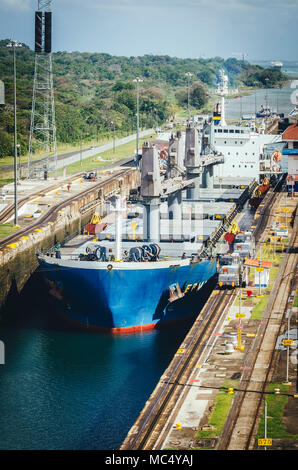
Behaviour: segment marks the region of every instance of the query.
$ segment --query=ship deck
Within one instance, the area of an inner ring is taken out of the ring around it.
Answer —
[[[67,254],[62,252],[61,258],[57,258],[49,255],[39,255],[40,260],[44,262],[48,265],[64,268],[95,269],[100,269],[107,270],[110,265],[113,269],[122,270],[144,270],[176,268],[183,266],[190,266],[190,258],[182,259],[176,255],[177,256],[167,256],[161,257],[157,262],[133,261],[104,261],[94,260],[96,261],[79,260],[77,253],[70,253],[67,257]]]
[[[182,200],[182,220],[169,220],[168,215],[168,207],[166,201],[160,205],[160,240],[158,244],[161,249],[160,258],[169,257],[180,261],[183,254],[189,257],[201,251],[203,245],[222,222],[223,218],[227,215],[246,188],[202,190],[202,198],[204,193],[207,199],[193,200]],[[107,254],[115,253],[115,237],[114,212],[110,212],[100,221],[108,225],[105,230],[94,235],[81,234],[64,243],[61,249],[62,258],[74,259],[79,257],[79,253],[86,254],[86,246],[93,241],[105,247]],[[130,248],[144,245],[149,242],[143,242],[143,206],[136,204],[130,204],[122,221],[122,250],[129,252]],[[238,218],[240,230],[247,230],[253,216],[247,203]],[[232,198],[227,201],[223,198]]]
[[[112,240],[98,240],[92,236],[86,235],[79,235],[64,244],[63,245],[60,250],[62,259],[78,259],[80,254],[86,254],[86,246],[92,244],[97,244],[102,247],[106,247],[107,255],[108,255],[111,249],[113,254],[115,251],[115,242]],[[202,243],[183,241],[177,242],[163,242],[157,243],[161,249],[159,258],[162,260],[168,259],[181,261],[181,258],[184,253],[188,258],[198,253],[202,247]],[[141,241],[132,241],[122,241],[122,251],[129,251],[130,248],[143,246],[147,242]]]

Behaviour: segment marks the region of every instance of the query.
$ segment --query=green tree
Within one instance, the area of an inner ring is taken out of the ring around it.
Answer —
[[[192,106],[200,109],[201,108],[205,105],[207,101],[206,97],[206,93],[204,88],[201,85],[197,84],[192,87],[190,95],[191,101]]]

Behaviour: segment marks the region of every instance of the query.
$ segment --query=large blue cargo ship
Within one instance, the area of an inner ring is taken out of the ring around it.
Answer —
[[[98,330],[104,330],[114,333],[128,333],[152,329],[165,322],[179,319],[192,314],[198,313],[200,305],[200,290],[216,273],[216,260],[198,260],[175,258],[160,259],[153,261],[104,262],[99,260],[63,259],[40,254],[38,258],[42,271],[49,283],[50,291],[58,300],[60,312],[73,322],[89,329]]]
[[[196,244],[193,239],[199,234],[204,241],[203,219],[196,221],[197,228],[187,230],[187,222],[182,216],[182,191],[188,191],[188,197],[192,198],[198,195],[200,175],[203,171],[202,160],[208,166],[224,161],[222,155],[210,152],[201,156],[202,139],[194,126],[189,125],[186,130],[184,163],[187,176],[180,169],[179,151],[180,133],[175,140],[172,136],[169,142],[169,151],[170,159],[166,177],[161,177],[161,164],[156,145],[143,144],[140,175],[141,185],[130,194],[130,200],[143,206],[143,227],[141,237],[137,241],[134,233],[132,238],[123,237],[122,215],[126,210],[126,196],[119,191],[116,197],[115,206],[114,241],[105,239],[92,243],[83,244],[77,252],[69,257],[62,253],[62,258],[39,254],[38,258],[41,267],[51,286],[50,291],[60,302],[59,309],[72,321],[91,329],[104,329],[114,333],[125,333],[154,328],[159,325],[191,315],[199,312],[201,305],[201,288],[216,275],[216,259],[200,257],[203,246],[202,242]],[[169,219],[168,243],[161,241],[161,227],[160,204],[167,199]],[[178,175],[172,176],[172,170],[178,171]]]

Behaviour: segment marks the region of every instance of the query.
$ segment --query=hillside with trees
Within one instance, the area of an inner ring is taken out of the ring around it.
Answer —
[[[112,130],[111,122],[115,123],[117,136],[135,132],[136,120],[136,89],[133,80],[137,75],[143,79],[140,89],[140,126],[146,128],[160,126],[180,111],[186,108],[187,98],[187,87],[186,72],[192,72],[190,96],[193,109],[200,110],[206,105],[208,91],[216,86],[219,69],[224,68],[228,74],[231,86],[279,86],[286,78],[279,70],[267,69],[232,58],[225,60],[219,57],[207,59],[183,59],[167,56],[146,55],[138,57],[118,57],[104,53],[58,52],[52,54],[55,92],[55,105],[58,143],[78,144],[82,140],[100,139],[111,134]],[[28,46],[24,45],[16,51],[17,57],[17,95],[18,141],[21,146],[21,151],[24,155],[28,150],[34,69],[34,53]],[[6,104],[0,107],[0,157],[13,154],[13,62],[11,49],[7,48],[8,40],[1,40],[0,45],[0,79],[4,82],[6,91]]]

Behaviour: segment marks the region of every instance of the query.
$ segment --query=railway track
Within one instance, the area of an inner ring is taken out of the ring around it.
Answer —
[[[18,210],[27,203],[33,201],[39,197],[44,197],[48,193],[57,189],[61,188],[61,182],[59,182],[47,187],[42,190],[37,191],[23,198],[18,201]],[[4,223],[10,218],[14,215],[14,204],[12,203],[3,210],[0,215],[0,224]],[[63,185],[70,183],[83,176],[83,172],[72,175],[63,181]]]
[[[257,214],[259,214],[258,221],[253,231],[254,240],[258,241],[260,237],[269,222],[269,219],[272,215],[272,208],[275,204],[276,200],[279,196],[280,191],[284,189],[286,182],[285,178],[281,178],[273,188],[269,192],[265,197],[265,203],[262,209],[257,211]]]
[[[212,295],[195,322],[187,337],[187,344],[182,344],[175,356],[168,369],[162,377],[158,386],[150,397],[144,410],[133,427],[122,445],[120,450],[142,450],[158,448],[158,442],[163,440],[171,427],[177,411],[177,405],[183,398],[188,389],[190,377],[194,372],[196,364],[202,363],[202,358],[212,335],[219,327],[223,319],[226,308],[234,302],[238,290],[233,291],[220,291]],[[243,373],[241,381],[242,386],[233,402],[233,408],[230,413],[223,432],[224,439],[221,439],[219,448],[224,449],[228,448],[236,422],[245,398],[245,394],[249,393],[252,374],[259,352],[262,348],[264,333],[270,321],[269,315],[261,326],[251,355],[247,357],[246,364],[247,369]],[[40,217],[35,223],[0,241],[0,248],[16,241],[19,237],[27,234],[56,218],[58,211],[82,196],[78,194],[52,207],[45,215]],[[270,195],[253,233],[257,239],[265,228],[272,215],[271,210],[279,194],[273,191]],[[270,366],[266,374],[266,379],[260,388],[260,396],[255,421],[252,425],[250,434],[245,445],[247,449],[251,446],[257,421],[262,409],[263,397],[268,381],[274,358],[274,353],[270,360]],[[92,192],[131,170],[124,168],[86,191],[84,193]],[[30,200],[41,194],[39,192],[24,199]],[[81,174],[73,175],[70,180],[78,178]],[[286,256],[283,265],[285,271],[287,265]],[[296,264],[292,261],[291,270],[295,269]],[[297,234],[295,240],[291,240],[297,247]],[[278,294],[278,289],[276,289],[275,301]],[[47,187],[46,192],[52,189]],[[280,272],[283,277],[284,271]]]
[[[81,193],[80,193],[68,198],[60,203],[51,208],[43,215],[39,217],[37,221],[33,223],[28,226],[21,229],[5,238],[0,241],[0,249],[8,244],[15,243],[21,236],[25,236],[44,225],[46,223],[52,222],[56,219],[58,212],[73,202],[81,198]],[[84,191],[84,195],[88,194],[100,189],[114,179],[119,177],[131,171],[129,168],[124,168],[119,171],[114,173],[109,177],[88,189]],[[77,175],[73,175],[72,180],[77,179],[81,174]],[[32,198],[32,194],[26,199],[31,200]],[[47,193],[50,189],[48,187],[46,191]]]
[[[29,201],[33,201],[38,197],[44,197],[48,191],[53,191],[61,186],[61,182],[59,185],[57,184],[48,187],[46,190],[40,191],[35,192],[23,198],[18,201],[18,210],[27,203],[31,202]],[[0,224],[4,223],[14,215],[14,205],[13,203],[9,205],[5,208],[5,209],[1,211],[0,218]],[[74,178],[72,179],[67,179],[65,183],[72,182]]]
[[[278,356],[278,351],[272,348],[272,344],[276,344],[277,337],[282,333],[287,312],[290,306],[288,301],[290,292],[295,288],[296,278],[298,239],[297,229],[298,221],[296,216],[294,227],[287,251],[284,257],[263,317],[257,333],[243,364],[243,371],[230,411],[221,435],[217,450],[252,450],[255,445],[255,437],[262,412],[267,388],[270,382]],[[264,375],[259,372],[266,366]]]
[[[57,189],[61,187],[61,181],[58,183],[56,183],[42,190],[33,193],[23,198],[18,201],[18,210],[27,203],[34,200],[39,197],[44,197],[48,193]],[[14,215],[14,204],[12,203],[3,210],[1,211],[0,216],[0,224],[4,223]],[[79,172],[68,177],[63,181],[63,185],[66,185],[82,177],[85,172]],[[130,158],[125,158],[111,165],[106,171],[116,166],[127,166],[134,161]],[[95,169],[91,170],[88,170],[89,173],[97,170]]]
[[[185,353],[180,356],[176,354],[168,369],[161,378],[160,382],[147,402],[143,411],[127,436],[120,449],[125,450],[137,450],[160,449],[171,429],[179,409],[179,404],[183,402],[189,385],[189,380],[197,363],[204,364],[203,353],[210,338],[218,328],[220,319],[225,318],[224,313],[227,307],[233,303],[238,293],[238,289],[233,291],[219,291],[216,295],[211,297],[196,321],[187,337],[188,345]],[[279,196],[279,191],[283,189],[284,181],[280,180],[267,196],[264,206],[260,213],[259,219],[254,229],[254,234],[258,244],[262,242],[262,234],[266,226],[271,222],[273,215],[272,210]],[[236,418],[236,413],[231,413],[226,429],[223,434],[228,441],[233,432],[233,424]],[[245,384],[249,382],[249,372],[244,371],[242,377]],[[233,402],[241,408],[242,398],[240,394]],[[253,367],[259,353],[256,353],[251,363]],[[259,337],[266,328],[266,324],[259,333]],[[184,349],[186,345],[182,344],[179,350]],[[260,352],[261,344],[255,350]]]
[[[193,373],[199,371],[195,368],[197,363],[202,361],[202,356],[208,349],[209,342],[213,332],[219,328],[226,309],[235,299],[236,291],[217,291],[217,294],[211,296],[199,315],[187,336],[187,343],[182,343],[166,372],[163,375],[158,385],[147,402],[143,411],[127,436],[120,449],[123,450],[145,450],[158,448],[158,442],[164,439],[167,433],[171,428],[177,407],[177,403],[182,400],[185,393],[187,393],[190,383],[189,381]]]

